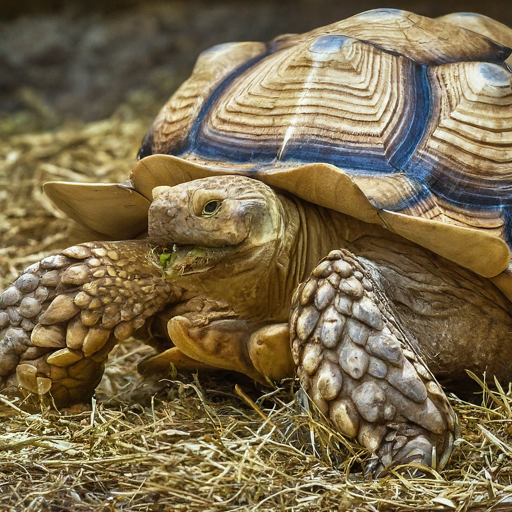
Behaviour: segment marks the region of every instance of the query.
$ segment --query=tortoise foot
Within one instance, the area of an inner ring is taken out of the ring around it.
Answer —
[[[89,400],[102,376],[108,354],[118,341],[122,341],[173,298],[176,289],[163,280],[158,269],[148,262],[149,246],[143,242],[96,242],[74,246],[30,266],[0,297],[0,387],[8,394],[26,397],[31,394],[38,401],[46,397],[59,407]]]
[[[289,325],[287,324],[271,324],[256,330],[251,336],[249,342],[249,354],[252,362],[257,371],[266,379],[276,382],[280,382],[284,378],[294,377],[295,365],[290,352],[289,342],[290,336],[289,329]]]
[[[348,251],[333,251],[315,268],[309,280],[299,287],[294,298],[291,322],[292,355],[303,387],[323,417],[345,436],[356,439],[360,444],[378,455],[380,462],[374,470],[376,477],[392,465],[416,462],[441,470],[448,461],[457,427],[457,419],[438,383],[409,343],[386,304],[384,294],[364,264]]]
[[[396,468],[400,472],[407,471],[414,476],[422,470],[416,464],[412,469],[408,467],[411,463],[418,463],[432,468],[436,470],[442,470],[448,461],[452,450],[455,437],[454,432],[449,432],[445,438],[440,441],[439,436],[423,428],[404,423],[396,424],[391,423],[386,425],[389,429],[377,453],[380,459],[374,470],[374,476],[378,477],[386,475],[390,469]],[[437,453],[440,447],[444,450],[441,454]]]

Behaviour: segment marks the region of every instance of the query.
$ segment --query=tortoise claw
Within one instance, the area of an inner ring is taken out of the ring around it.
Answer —
[[[173,347],[163,352],[145,359],[138,364],[137,369],[142,375],[147,376],[157,373],[168,373],[172,364],[176,369],[185,371],[206,370],[217,370],[219,369],[191,358],[186,355],[177,347]]]

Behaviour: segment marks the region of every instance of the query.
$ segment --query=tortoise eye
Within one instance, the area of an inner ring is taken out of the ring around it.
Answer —
[[[203,209],[201,214],[204,216],[212,216],[216,214],[219,210],[221,206],[221,201],[217,200],[211,200],[206,203],[203,207]]]

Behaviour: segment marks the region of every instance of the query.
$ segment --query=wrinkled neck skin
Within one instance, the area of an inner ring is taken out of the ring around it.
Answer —
[[[331,250],[343,248],[351,250],[351,243],[364,236],[389,236],[388,232],[379,226],[367,223],[341,213],[315,205],[297,198],[293,198],[294,208],[299,219],[299,228],[296,238],[296,242],[292,250],[295,254],[291,261],[290,275],[291,279],[290,286],[296,287],[298,283],[305,281],[309,277],[311,272],[321,259],[328,255]]]

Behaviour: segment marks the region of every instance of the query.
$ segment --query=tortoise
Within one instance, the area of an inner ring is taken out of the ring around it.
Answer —
[[[298,374],[305,395],[319,417],[378,456],[377,476],[392,464],[419,462],[441,470],[447,463],[460,427],[441,386],[463,393],[471,383],[466,370],[511,381],[512,281],[510,263],[512,184],[512,98],[510,62],[512,31],[491,19],[471,14],[456,14],[435,20],[391,8],[370,11],[301,35],[284,35],[266,44],[255,42],[223,44],[201,54],[192,74],[161,110],[144,140],[129,180],[121,184],[47,183],[44,191],[63,212],[89,230],[88,239],[30,266],[0,298],[0,379],[5,392],[52,398],[58,407],[90,399],[100,379],[108,352],[132,333],[157,345],[160,353],[140,363],[140,371],[147,374],[177,369],[226,369],[241,372],[264,384]]]

